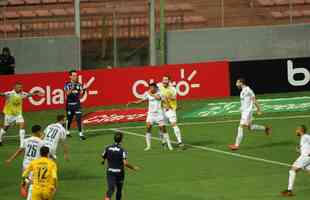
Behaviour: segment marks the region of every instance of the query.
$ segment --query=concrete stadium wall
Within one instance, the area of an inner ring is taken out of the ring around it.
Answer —
[[[233,28],[215,28],[186,31],[172,31],[167,33],[167,64],[185,63],[202,62],[212,60],[220,60],[227,59],[231,61],[256,60],[295,57],[309,57],[310,53],[310,25],[304,24],[298,25],[272,26],[253,27]]]
[[[16,74],[28,73],[41,72],[49,72],[62,71],[70,69],[79,69],[79,62],[78,39],[72,35],[67,37],[46,37],[14,39],[0,40],[0,46],[1,50],[5,45],[9,47],[13,56],[15,57],[16,67]]]

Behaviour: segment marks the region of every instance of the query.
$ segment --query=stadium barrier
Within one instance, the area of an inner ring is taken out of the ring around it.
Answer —
[[[180,100],[181,99],[197,99],[225,97],[230,96],[230,90],[229,63],[226,61],[213,62],[190,64],[167,65],[163,67],[140,67],[94,70],[89,70],[80,72],[79,79],[82,83],[89,86],[87,92],[81,100],[83,103],[83,107],[103,106],[117,104],[124,104],[142,97],[143,94],[146,90],[148,82],[160,82],[163,75],[169,75],[175,82]],[[15,82],[21,82],[24,87],[24,91],[30,92],[39,91],[45,94],[44,96],[36,97],[32,97],[24,101],[24,111],[35,111],[51,109],[60,109],[64,108],[65,97],[63,87],[68,78],[68,72],[54,72],[50,73],[42,73],[7,76],[0,76],[0,92],[11,90]],[[4,98],[1,98],[0,107],[3,107]]]

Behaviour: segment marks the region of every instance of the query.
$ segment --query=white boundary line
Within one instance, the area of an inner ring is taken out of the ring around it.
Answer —
[[[192,122],[188,122],[178,123],[179,126],[196,125],[215,124],[217,124],[232,123],[241,121],[236,119],[234,120],[222,120],[216,121]],[[274,120],[291,119],[310,118],[310,115],[294,115],[292,116],[288,116],[270,117],[266,117],[256,118],[255,121],[268,120]],[[134,129],[145,128],[144,124],[142,127],[142,125],[140,126],[129,126],[109,128],[90,129],[83,131],[86,132],[90,132],[107,131],[113,129],[123,129],[127,130]],[[20,137],[17,135],[13,135],[15,136],[3,136],[6,138],[15,138]],[[207,119],[206,117],[205,119]]]
[[[240,154],[238,153],[234,153],[217,149],[213,148],[195,145],[185,144],[185,145],[193,148],[198,149],[204,150],[217,153],[231,156],[245,159],[257,161],[266,163],[271,164],[283,166],[287,167],[291,166],[290,164],[281,162],[275,161],[270,160],[252,156]],[[109,129],[116,132],[119,131],[129,135],[146,138],[145,137],[145,135],[142,135],[134,132],[122,130],[120,129]],[[153,140],[161,141],[161,139],[157,137],[152,137]],[[172,143],[176,144],[178,142],[172,141]]]

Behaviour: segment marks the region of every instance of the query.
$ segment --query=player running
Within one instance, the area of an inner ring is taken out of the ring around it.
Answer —
[[[78,81],[78,76],[77,71],[73,70],[69,72],[70,80],[70,81],[65,84],[64,88],[66,95],[66,103],[67,123],[67,136],[70,137],[72,136],[70,134],[71,124],[74,117],[75,116],[79,133],[80,138],[81,140],[85,140],[86,139],[82,131],[82,115],[80,98],[85,94],[86,88],[83,87]]]
[[[108,189],[106,193],[105,200],[111,200],[113,194],[116,188],[116,200],[121,200],[122,194],[122,190],[125,177],[125,167],[136,171],[139,170],[139,167],[129,164],[127,158],[127,154],[126,150],[122,148],[121,143],[123,138],[123,134],[119,132],[114,135],[114,141],[115,143],[105,148],[104,153],[103,151],[102,156],[103,160],[102,163],[103,165],[107,159],[108,164],[107,169],[107,177]]]
[[[45,146],[41,147],[40,152],[41,158],[32,161],[24,172],[22,176],[23,182],[22,180],[22,185],[25,185],[27,181],[27,178],[31,173],[33,178],[32,182],[33,188],[33,189],[31,197],[31,200],[52,200],[56,191],[57,181],[57,166],[55,162],[49,159],[48,158],[49,152],[49,148]]]
[[[301,170],[305,170],[309,172],[310,174],[310,136],[307,132],[307,127],[304,125],[302,125],[296,129],[296,135],[301,138],[300,139],[300,145],[297,151],[301,154],[293,164],[289,172],[289,174],[288,189],[280,193],[284,196],[294,196],[293,191],[296,175],[296,173],[300,171]]]
[[[57,151],[58,144],[61,143],[63,147],[64,153],[64,159],[67,160],[68,160],[68,147],[65,140],[66,140],[66,131],[64,127],[66,122],[66,120],[64,115],[58,115],[57,118],[57,122],[49,125],[45,128],[44,133],[44,139],[43,139],[45,146],[49,147],[50,151],[50,157],[55,160],[57,159],[56,153]]]
[[[241,110],[241,116],[240,125],[239,125],[236,139],[235,144],[228,145],[231,150],[238,150],[242,141],[243,137],[244,128],[247,128],[252,131],[265,131],[266,135],[271,135],[271,128],[268,126],[264,126],[260,125],[252,124],[252,117],[254,105],[257,109],[257,113],[258,115],[262,115],[260,108],[253,91],[250,87],[246,85],[246,83],[245,79],[241,78],[239,78],[236,83],[236,85],[241,91],[240,95],[241,103],[240,112]]]
[[[4,117],[4,124],[3,128],[0,129],[0,147],[2,144],[2,139],[4,134],[6,133],[10,126],[12,126],[15,122],[19,127],[20,146],[22,146],[25,135],[25,126],[24,119],[22,113],[22,109],[23,99],[30,97],[34,95],[41,95],[41,93],[40,92],[28,93],[23,91],[23,87],[22,84],[17,82],[15,85],[13,90],[2,93],[0,93],[0,96],[4,96],[5,98],[5,104],[3,109]]]
[[[163,139],[167,144],[169,150],[173,150],[173,148],[170,141],[169,135],[166,131],[166,129],[164,119],[164,115],[162,105],[162,99],[163,99],[161,95],[157,85],[155,83],[151,83],[150,85],[149,83],[149,89],[144,95],[142,99],[131,103],[128,103],[127,106],[131,104],[139,104],[143,102],[148,101],[148,110],[146,122],[147,129],[146,134],[146,146],[145,151],[149,151],[151,148],[151,133],[152,127],[154,124],[158,124],[160,131],[161,135],[163,135]]]
[[[41,126],[35,124],[32,128],[32,136],[24,140],[23,145],[7,160],[6,161],[7,164],[9,164],[20,155],[24,153],[23,166],[23,171],[27,168],[31,161],[32,161],[40,157],[40,149],[44,144],[41,138],[42,137],[42,133]],[[31,200],[32,187],[31,185],[27,185],[26,190],[28,190],[28,195],[27,200]],[[31,176],[27,179],[31,180]]]
[[[177,124],[177,117],[176,113],[177,107],[177,95],[176,88],[171,84],[170,77],[166,76],[164,76],[161,83],[158,84],[161,94],[163,97],[163,101],[164,115],[166,120],[170,123],[173,128],[178,144],[179,147],[184,147],[184,143],[183,145],[182,140],[181,132]]]

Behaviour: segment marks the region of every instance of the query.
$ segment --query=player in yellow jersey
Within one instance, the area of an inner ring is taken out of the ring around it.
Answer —
[[[2,144],[2,138],[4,134],[5,134],[9,127],[16,123],[19,127],[20,145],[21,147],[22,145],[24,140],[25,134],[25,126],[24,119],[22,113],[22,109],[23,99],[30,97],[34,95],[40,95],[40,93],[39,92],[33,93],[28,93],[23,91],[23,88],[21,83],[16,83],[13,90],[2,93],[0,93],[0,96],[4,96],[5,98],[5,104],[3,109],[4,117],[4,121],[3,128],[0,129],[0,147]]]
[[[164,99],[163,102],[164,114],[166,121],[167,121],[172,125],[178,144],[179,147],[184,148],[184,144],[182,143],[182,139],[181,132],[177,124],[177,117],[176,113],[177,107],[177,94],[176,89],[172,84],[169,76],[165,76],[162,78],[162,82],[158,84],[160,91],[160,92]]]
[[[38,159],[31,162],[24,172],[22,176],[23,180],[22,185],[26,184],[28,175],[32,172],[32,192],[31,199],[34,200],[52,200],[56,191],[57,181],[57,166],[55,162],[49,159],[48,158],[49,152],[49,148],[45,146],[41,147],[40,152],[41,158]]]

